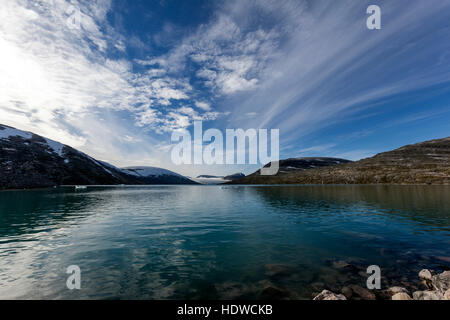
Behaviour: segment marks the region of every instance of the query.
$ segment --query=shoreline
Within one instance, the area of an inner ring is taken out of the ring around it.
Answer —
[[[242,186],[247,187],[292,187],[299,186],[297,187],[322,186],[369,186],[373,187],[380,186],[428,186],[432,187],[443,186],[450,186],[450,184],[294,184],[296,183],[288,184],[243,184],[225,183],[220,184],[160,184],[124,185],[84,185],[82,186],[93,187],[134,187],[165,186],[193,186],[191,187],[206,186],[210,187],[213,186],[240,187]],[[24,188],[0,189],[0,192],[15,191],[28,191],[45,190],[49,190],[67,188],[73,188],[77,185],[63,185],[59,186],[40,187]]]

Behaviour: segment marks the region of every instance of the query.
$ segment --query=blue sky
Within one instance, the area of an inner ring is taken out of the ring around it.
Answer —
[[[203,128],[273,128],[280,129],[281,158],[304,156],[335,156],[356,160],[411,143],[449,136],[450,112],[450,50],[450,1],[300,1],[263,0],[255,1],[124,1],[11,0],[1,5],[0,14],[0,123],[32,131],[75,147],[97,158],[119,166],[148,165],[164,167],[188,175],[233,173],[237,171],[252,172],[258,166],[175,166],[170,162],[171,131],[181,129],[192,130],[193,120],[203,120]],[[382,30],[366,29],[366,8],[371,4],[380,5],[382,12]],[[70,28],[66,21],[72,13],[71,6],[80,10],[80,28]]]

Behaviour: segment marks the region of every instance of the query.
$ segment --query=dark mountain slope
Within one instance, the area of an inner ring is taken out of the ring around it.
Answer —
[[[277,176],[262,176],[257,172],[247,177],[230,183],[239,184],[350,184],[450,184],[450,138],[444,138],[415,144],[402,147],[393,151],[381,153],[373,157],[350,163],[338,164],[334,166],[329,166],[298,171],[298,170],[284,172],[281,170]]]
[[[160,177],[154,180],[150,177],[143,177],[115,167],[107,163],[95,160],[87,155],[70,147],[32,133],[23,131],[4,125],[0,125],[0,189],[14,189],[50,187],[60,185],[100,185],[133,184],[174,183],[174,179],[166,182]],[[177,178],[176,183],[196,183],[188,179]]]
[[[243,178],[232,181],[230,184],[273,184],[284,183],[286,177],[316,168],[334,166],[341,164],[350,163],[351,161],[345,159],[325,157],[301,157],[297,158],[291,158],[279,161],[279,170],[277,174],[273,176],[263,176],[260,174],[260,170]],[[268,164],[263,167],[267,167],[271,164]]]

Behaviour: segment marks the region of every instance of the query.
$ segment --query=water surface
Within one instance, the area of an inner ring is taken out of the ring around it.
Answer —
[[[444,269],[449,267],[450,245],[450,186],[150,186],[145,187],[93,187],[81,192],[66,188],[47,190],[0,192],[0,298],[88,299],[256,299],[269,286],[289,291],[291,298],[308,299],[323,288],[336,289],[351,282],[364,285],[365,279],[361,273],[367,266],[375,264],[381,267],[384,281],[413,281],[421,267]],[[66,286],[66,267],[77,264],[81,269],[82,290],[68,290]],[[354,270],[337,270],[332,263],[343,260],[355,266]]]

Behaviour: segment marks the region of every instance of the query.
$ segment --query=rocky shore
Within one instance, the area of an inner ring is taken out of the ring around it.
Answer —
[[[381,289],[368,290],[365,283],[370,275],[367,273],[368,261],[357,258],[347,258],[346,260],[332,259],[325,260],[321,265],[314,269],[307,265],[277,263],[262,265],[260,271],[240,275],[231,281],[220,282],[203,288],[202,292],[193,292],[189,299],[246,300],[358,300],[450,300],[450,257],[445,256],[427,256],[422,253],[407,251],[397,255],[396,260],[389,266],[384,265],[381,270]],[[383,249],[381,254],[388,254],[388,249]],[[206,291],[208,295],[203,295]]]
[[[404,287],[396,286],[383,290],[378,290],[378,297],[382,299],[399,300],[450,300],[450,271],[445,271],[439,274],[427,269],[424,269],[420,271],[418,276],[424,289],[415,291],[411,294],[410,290]],[[358,286],[343,287],[340,293],[335,293],[325,289],[312,300],[347,300],[352,298],[354,294],[365,300],[377,300],[377,295],[366,289]]]

